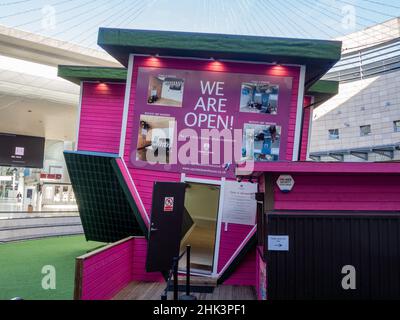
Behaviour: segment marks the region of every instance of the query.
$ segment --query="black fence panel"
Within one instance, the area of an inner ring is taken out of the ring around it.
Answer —
[[[342,215],[322,214],[275,214],[267,214],[265,254],[267,261],[267,282],[268,298],[272,300],[304,299],[400,299],[400,214],[368,214],[358,213]],[[280,236],[289,236],[289,251],[268,251],[268,236]],[[344,266],[354,267],[354,276],[355,289],[343,289],[342,281],[349,273],[341,273]]]

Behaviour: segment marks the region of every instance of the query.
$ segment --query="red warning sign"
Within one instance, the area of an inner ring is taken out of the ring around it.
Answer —
[[[174,207],[174,197],[165,197],[164,202],[164,212],[172,212]]]

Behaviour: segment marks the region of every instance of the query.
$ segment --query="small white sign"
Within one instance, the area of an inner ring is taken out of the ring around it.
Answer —
[[[164,212],[173,212],[174,208],[174,197],[165,197],[164,202]]]
[[[277,181],[277,184],[279,188],[282,192],[289,192],[293,189],[295,182],[292,176],[290,175],[280,175]]]
[[[273,236],[268,236],[268,250],[271,251],[289,251],[289,236],[271,235]]]
[[[222,221],[226,223],[230,223],[244,225],[249,225],[254,226],[256,222],[257,203],[255,199],[255,194],[259,188],[257,183],[230,181],[225,181],[224,190]]]

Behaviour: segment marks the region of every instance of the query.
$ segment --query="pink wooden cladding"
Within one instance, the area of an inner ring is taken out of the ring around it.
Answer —
[[[132,196],[138,208],[143,220],[148,228],[149,226],[149,218],[150,218],[146,211],[147,211],[143,204],[143,207],[142,204],[140,196],[136,186],[132,179],[130,177],[129,172],[125,166],[122,159],[118,157],[117,162],[118,166],[121,171],[122,174]]]
[[[129,168],[129,172],[135,184],[137,190],[143,203],[145,209],[149,217],[151,216],[151,209],[152,197],[153,185],[155,181],[162,182],[180,182],[180,174],[176,173],[156,171],[145,170],[141,169]]]
[[[304,99],[303,117],[302,132],[302,136],[300,148],[300,161],[306,161],[307,159],[307,154],[309,138],[310,130],[310,119],[311,107],[309,107],[312,102],[312,97],[307,95]]]
[[[133,274],[132,281],[162,282],[165,281],[160,273],[146,273],[145,266],[147,254],[147,240],[144,238],[135,238],[133,245],[134,258],[133,261]]]
[[[400,174],[387,175],[381,174],[348,174],[344,175],[330,174],[311,174],[292,174],[295,181],[295,185],[292,191],[288,193],[282,193],[275,184],[275,209],[286,210],[353,210],[376,211],[385,211],[400,210]],[[273,179],[277,179],[278,175]]]
[[[307,159],[308,142],[309,136],[310,116],[310,108],[306,108],[302,111],[304,112],[303,126],[302,133],[301,146],[300,161],[306,161]]]
[[[218,266],[218,273],[222,270],[232,256],[239,247],[243,241],[250,232],[252,228],[251,226],[242,225],[236,224],[228,224],[227,229],[226,229],[226,224],[222,223],[221,229],[220,244]]]
[[[131,239],[93,255],[83,260],[82,293],[81,300],[107,300],[111,298],[132,281],[164,281],[162,277],[159,273],[146,273],[145,268],[147,241],[143,238],[133,238]]]
[[[133,247],[134,239],[124,242],[92,256],[87,258],[83,262],[82,289],[81,300],[105,300],[110,299],[123,288],[132,280],[133,266]]]
[[[247,253],[244,259],[239,265],[232,275],[224,282],[225,285],[229,285],[252,286],[256,286],[256,248]]]
[[[96,83],[84,82],[83,85],[79,132],[78,147],[78,151],[89,151],[111,153],[118,153],[119,149],[125,91],[125,84],[113,83]]]

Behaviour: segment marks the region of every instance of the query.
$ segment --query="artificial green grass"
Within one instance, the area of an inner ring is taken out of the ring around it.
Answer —
[[[5,244],[0,244],[0,300],[9,299],[16,297],[21,297],[26,300],[69,300],[73,298],[75,266],[75,258],[105,244],[98,242],[87,242],[83,236],[69,236],[67,237],[59,237]],[[47,265],[51,265],[55,267],[56,273],[56,290],[44,290],[42,287],[42,280],[45,274],[42,274],[42,268]]]

